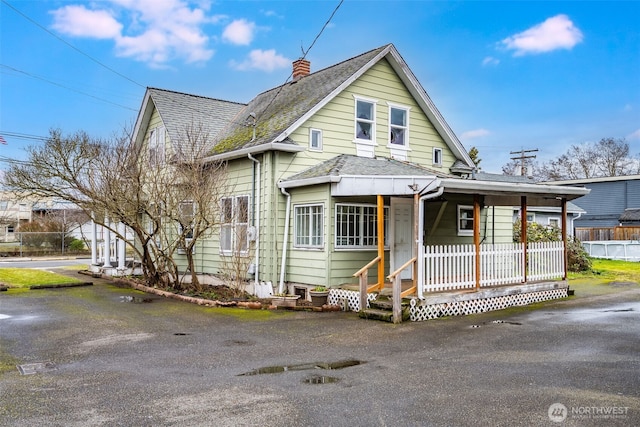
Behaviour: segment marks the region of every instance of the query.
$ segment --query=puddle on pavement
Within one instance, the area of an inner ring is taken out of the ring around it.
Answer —
[[[124,302],[138,304],[146,303],[150,303],[154,300],[152,298],[144,296],[120,296],[120,302]]]
[[[52,371],[57,370],[55,363],[47,361],[49,362],[40,362],[27,364],[17,365],[17,368],[21,375],[30,375],[42,372]]]
[[[499,320],[494,320],[489,323],[494,324],[505,324],[518,325],[522,325],[522,323],[518,322],[509,321]],[[485,322],[481,324],[474,324],[469,327],[473,328],[479,328],[482,326],[487,324],[487,322]]]
[[[625,309],[619,309],[605,310],[602,312],[609,313],[628,312],[630,312],[634,311],[633,308],[627,308]]]
[[[367,362],[356,360],[343,360],[345,361],[340,361],[328,363],[319,362],[302,364],[289,365],[273,366],[260,368],[238,375],[239,376],[246,376],[278,373],[290,371],[313,370],[313,369],[334,370],[343,369],[348,367],[360,365]]]
[[[192,334],[189,333],[177,332],[172,335],[176,336],[187,336]]]
[[[335,377],[327,376],[314,376],[303,380],[304,383],[311,384],[320,384],[335,383],[339,381],[339,379]]]

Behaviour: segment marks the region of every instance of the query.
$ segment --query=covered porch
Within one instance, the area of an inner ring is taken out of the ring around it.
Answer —
[[[413,194],[413,224],[415,242],[411,258],[404,260],[391,260],[391,273],[384,277],[384,248],[379,244],[377,256],[354,274],[358,281],[358,295],[341,295],[337,291],[333,304],[341,297],[346,308],[362,312],[388,288],[394,323],[402,320],[403,300],[409,299],[408,309],[411,320],[425,320],[442,316],[468,314],[519,305],[567,296],[567,202],[587,193],[586,189],[542,185],[526,182],[505,182],[455,178],[451,179],[438,179]],[[478,219],[482,208],[493,206],[520,206],[521,218],[520,242],[508,243],[487,243],[481,241],[480,220],[473,220],[472,243],[431,245],[424,242],[425,230],[425,203],[444,194],[473,194],[473,218]],[[561,240],[556,242],[527,243],[527,209],[528,205],[560,207],[562,212],[561,229]],[[371,269],[378,274],[374,284],[370,283],[369,276]],[[380,207],[383,195],[378,194],[378,219],[382,218]],[[384,232],[384,227],[378,224],[378,235]]]

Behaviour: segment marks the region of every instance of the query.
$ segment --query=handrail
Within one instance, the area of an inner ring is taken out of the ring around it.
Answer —
[[[387,277],[392,283],[392,315],[393,323],[398,323],[402,322],[402,313],[401,300],[403,296],[402,294],[400,273],[407,267],[411,265],[417,261],[417,257],[413,257]]]
[[[354,272],[353,277],[356,277],[361,275],[370,268],[381,259],[380,256],[376,256],[375,258],[366,265],[359,270],[355,273]]]
[[[417,257],[413,257],[413,258],[409,260],[404,264],[392,273],[387,276],[387,278],[391,281],[407,267],[417,261]]]

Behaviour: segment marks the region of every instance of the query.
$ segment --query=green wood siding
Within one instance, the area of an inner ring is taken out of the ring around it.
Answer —
[[[456,161],[455,157],[386,60],[382,60],[311,117],[298,129],[290,137],[299,144],[309,147],[309,130],[313,128],[323,130],[323,152],[309,151],[297,155],[294,162],[287,171],[292,174],[312,166],[319,162],[332,158],[340,154],[349,154],[356,155],[356,145],[354,141],[355,115],[355,96],[377,100],[376,109],[376,140],[375,155],[390,157],[391,153],[387,146],[389,129],[388,122],[389,103],[409,107],[409,149],[407,160],[428,167],[434,167],[432,163],[433,147],[443,148],[443,171],[448,173],[448,168]]]

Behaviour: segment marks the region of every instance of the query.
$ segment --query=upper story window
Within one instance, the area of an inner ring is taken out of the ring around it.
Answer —
[[[318,129],[313,129],[313,127],[310,131],[309,142],[309,146],[310,150],[317,151],[322,151],[323,141],[322,131]]]
[[[185,235],[183,236],[188,239],[193,238],[193,229],[194,225],[193,222],[195,217],[196,209],[196,204],[192,201],[181,201],[178,208],[180,232]]]
[[[469,236],[473,235],[474,213],[473,206],[467,206],[459,205],[458,208],[457,223],[457,227],[458,235],[463,236]]]
[[[0,210],[7,210],[8,208],[8,201],[6,200],[0,200]]]
[[[409,109],[405,107],[394,106],[390,106],[389,111],[389,143],[399,146],[408,146],[409,113]]]
[[[434,147],[433,150],[433,156],[432,158],[433,162],[433,166],[442,166],[442,155],[443,153],[441,148]]]
[[[155,128],[150,131],[148,147],[149,151],[149,166],[155,166],[164,164],[165,160],[165,130],[164,126],[160,126]]]
[[[355,134],[356,140],[364,141],[375,142],[375,110],[376,102],[374,101],[361,98],[356,98],[355,115]]]

